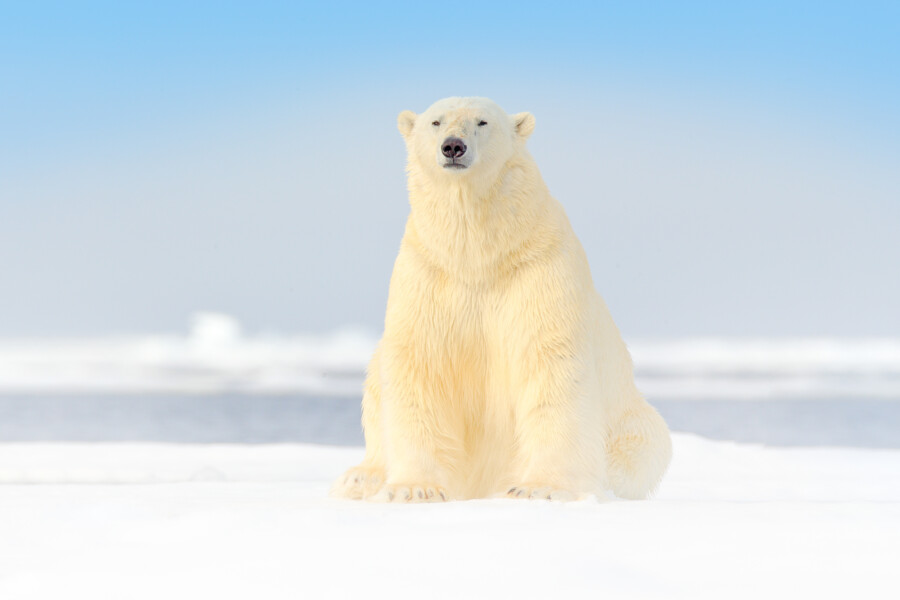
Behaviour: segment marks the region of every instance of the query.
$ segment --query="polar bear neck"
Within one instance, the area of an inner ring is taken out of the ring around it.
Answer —
[[[510,269],[559,243],[568,222],[561,207],[550,194],[532,158],[523,150],[506,162],[491,182],[464,179],[437,181],[415,165],[409,165],[409,189],[411,210],[403,240],[436,267],[469,282],[497,279],[498,269]]]

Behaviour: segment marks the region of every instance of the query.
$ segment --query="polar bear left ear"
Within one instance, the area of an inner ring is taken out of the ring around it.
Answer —
[[[409,110],[403,110],[398,116],[398,129],[404,138],[409,136],[414,126],[417,115],[413,112]]]
[[[517,134],[524,139],[527,139],[533,131],[535,126],[535,118],[530,112],[523,112],[517,114],[512,117]]]

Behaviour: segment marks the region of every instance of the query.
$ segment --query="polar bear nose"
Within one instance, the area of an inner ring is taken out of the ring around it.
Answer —
[[[463,156],[468,148],[460,138],[450,137],[443,142],[442,149],[442,154],[449,158],[457,158]]]

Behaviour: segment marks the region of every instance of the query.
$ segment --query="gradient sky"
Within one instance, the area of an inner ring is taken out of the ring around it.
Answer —
[[[0,336],[97,334],[181,330],[195,309],[233,313],[252,331],[326,331],[349,324],[380,330],[389,277],[405,220],[404,146],[395,126],[396,113],[407,108],[419,111],[449,94],[489,96],[510,112],[532,111],[538,124],[529,144],[554,195],[562,201],[590,258],[595,281],[626,337],[661,335],[900,335],[900,3],[689,3],[426,3],[149,3],[143,7],[112,3],[0,3]]]

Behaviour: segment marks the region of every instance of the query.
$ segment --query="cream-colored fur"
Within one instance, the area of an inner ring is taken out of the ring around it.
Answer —
[[[384,335],[369,365],[363,401],[366,454],[363,462],[335,482],[334,495],[388,501],[434,501],[497,496],[563,499],[610,491],[623,498],[645,498],[655,489],[670,461],[671,443],[666,424],[635,388],[631,358],[604,302],[595,291],[586,257],[561,206],[550,194],[524,144],[536,123],[528,112],[510,116],[486,98],[451,98],[439,101],[419,116],[404,110],[397,121],[408,148],[408,183],[411,211],[391,280]],[[464,140],[469,168],[446,168],[440,145],[450,136]]]

